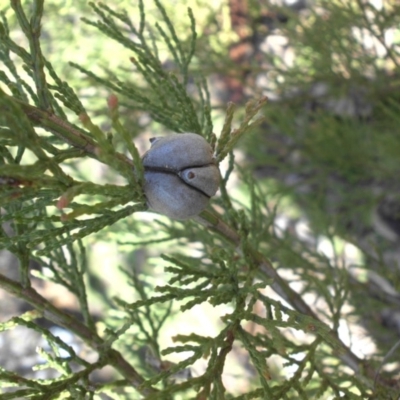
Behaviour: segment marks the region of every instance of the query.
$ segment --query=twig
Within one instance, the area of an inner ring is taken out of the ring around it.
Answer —
[[[102,338],[95,332],[91,330],[78,320],[54,306],[31,287],[24,288],[22,285],[0,274],[0,287],[15,296],[28,302],[37,310],[41,311],[46,318],[54,323],[71,331],[78,336],[87,344],[92,348],[99,352],[100,357],[105,358],[108,362],[111,365],[141,393],[146,396],[157,392],[157,390],[149,387],[142,386],[146,381],[123,357],[119,352],[111,348],[107,348]]]
[[[296,310],[301,313],[313,318],[320,324],[325,325],[304,301],[300,295],[291,288],[288,284],[278,273],[268,260],[260,253],[257,250],[250,248],[245,249],[249,252],[259,267],[259,271],[261,275],[265,275],[273,279],[271,287],[274,291],[291,305]],[[335,332],[328,328],[332,338],[334,338],[336,355],[359,376],[362,377],[362,372],[365,372],[365,376],[371,381],[377,376],[377,372],[364,360],[362,360],[358,357],[340,340]],[[239,234],[216,215],[207,210],[202,212],[196,220],[203,225],[222,236],[226,241],[235,246],[237,252],[241,254],[241,238]],[[385,382],[387,386],[393,387],[393,382]],[[367,385],[372,388],[371,382],[363,382]],[[332,348],[332,343],[327,342]]]
[[[374,388],[375,390],[376,386],[380,372],[384,365],[394,353],[400,345],[400,340],[396,342],[388,352],[383,359],[376,372],[374,379]]]
[[[82,150],[88,155],[101,162],[105,162],[100,157],[102,150],[92,138],[86,134],[86,132],[62,119],[53,113],[34,106],[8,95],[0,89],[0,96],[6,97],[8,101],[18,104],[21,109],[32,123],[35,126],[39,126],[52,133],[75,148]],[[115,156],[121,161],[129,165],[130,168],[134,168],[133,162],[123,154],[115,152]]]

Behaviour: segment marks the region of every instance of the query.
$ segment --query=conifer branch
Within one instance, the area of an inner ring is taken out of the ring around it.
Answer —
[[[300,313],[310,317],[320,324],[325,325],[307,304],[298,293],[293,290],[289,285],[279,274],[269,261],[259,252],[247,245],[246,250],[259,268],[259,273],[260,277],[267,276],[273,280],[270,287],[296,310]],[[328,342],[334,349],[337,356],[361,378],[364,372],[370,381],[376,378],[377,374],[375,370],[365,361],[356,356],[339,338],[336,332],[332,331],[328,326],[327,328],[333,341],[334,345]],[[242,238],[239,233],[232,228],[213,212],[205,210],[199,216],[195,218],[198,222],[220,235],[225,241],[234,246],[236,250],[239,254],[243,255],[242,244]],[[322,340],[328,339],[322,335]],[[371,387],[371,381],[367,384]],[[387,382],[390,388],[391,383]]]
[[[20,0],[12,0],[11,5],[14,10],[23,31],[29,42],[31,59],[31,65],[34,79],[40,107],[45,110],[51,110],[52,97],[49,92],[44,70],[44,58],[41,51],[40,40],[39,40],[41,32],[41,19],[43,12],[43,8],[44,0],[34,0],[33,5],[33,14],[29,22],[22,7]]]
[[[4,13],[0,13],[0,57],[4,67],[0,72],[0,83],[8,88],[7,93],[0,89],[0,191],[1,211],[0,244],[13,253],[19,261],[19,283],[0,274],[0,288],[34,306],[30,319],[23,314],[0,325],[5,331],[19,325],[38,332],[50,345],[51,352],[38,352],[46,361],[46,368],[55,368],[62,376],[44,383],[0,368],[0,383],[24,386],[4,398],[26,397],[47,398],[48,393],[64,394],[71,386],[91,394],[97,389],[112,390],[132,386],[148,399],[166,399],[186,391],[196,391],[198,399],[223,398],[228,389],[224,387],[223,374],[236,345],[241,345],[258,381],[255,387],[235,399],[323,396],[328,392],[338,397],[361,398],[397,393],[398,383],[381,375],[381,367],[400,345],[397,341],[376,370],[373,360],[361,360],[339,337],[338,331],[345,305],[352,304],[346,270],[336,257],[326,257],[287,230],[283,239],[275,231],[276,208],[271,212],[265,198],[271,188],[256,180],[246,166],[235,165],[233,150],[243,135],[265,119],[257,117],[267,98],[247,102],[242,120],[235,129],[233,121],[235,105],[229,102],[220,136],[214,135],[210,96],[205,79],[196,73],[233,67],[218,51],[218,68],[207,62],[210,56],[206,33],[200,36],[203,47],[197,45],[196,12],[189,9],[184,38],[167,2],[155,0],[156,20],[146,13],[144,0],[138,0],[138,15],[131,20],[129,11],[119,11],[104,3],[90,3],[95,16],[81,19],[133,53],[122,70],[98,75],[87,65],[69,62],[89,80],[121,96],[121,104],[129,110],[142,111],[171,131],[201,133],[212,146],[217,163],[228,157],[228,169],[221,181],[220,196],[216,201],[222,212],[206,210],[194,221],[173,222],[161,218],[146,224],[138,218],[129,220],[130,214],[147,209],[143,193],[144,171],[140,155],[133,141],[135,135],[119,120],[118,97],[110,95],[108,104],[115,141],[93,122],[73,87],[73,82],[61,80],[41,50],[41,24],[44,0],[33,0],[30,8],[18,0],[10,0],[16,19],[29,44],[26,49],[11,39],[15,31],[9,28]],[[317,10],[311,10],[312,21],[292,16],[294,37],[300,33],[308,44],[299,49],[299,61],[290,71],[271,56],[274,72],[265,76],[276,81],[283,99],[288,88],[309,86],[311,80],[336,82],[341,73],[361,74],[357,67],[377,54],[376,48],[362,52],[363,42],[353,37],[341,41],[342,29],[335,30],[335,18],[343,17],[343,32],[357,31],[370,33],[383,47],[383,59],[391,61],[391,68],[399,67],[397,47],[385,39],[385,30],[397,23],[396,8],[382,10],[372,24],[372,14],[379,9],[357,0],[351,8],[342,1],[337,4],[323,0],[319,3],[326,14],[322,19]],[[152,280],[121,267],[129,287],[135,290],[132,304],[120,297],[111,301],[101,279],[88,270],[81,239],[121,220],[116,230],[109,230],[118,244],[141,247],[173,240],[177,246],[201,243],[200,257],[193,257],[184,251],[162,255],[166,283],[154,288]],[[286,144],[295,142],[307,176],[319,165],[323,173],[312,182],[317,186],[331,174],[330,167],[352,182],[368,176],[365,165],[376,165],[375,157],[366,160],[367,147],[359,143],[351,130],[355,127],[331,120],[315,129],[321,119],[314,113],[315,123],[307,125],[307,141],[293,134],[288,142],[279,143],[279,156],[268,163],[263,153],[258,163],[293,173],[293,164],[286,155]],[[185,312],[202,303],[228,306],[230,311],[221,317],[223,328],[214,336],[201,333],[183,334],[178,330],[173,340],[182,344],[163,349],[160,340],[164,323],[178,305]],[[53,305],[32,287],[30,263],[33,259],[41,265],[40,278],[59,284],[76,297],[84,322]],[[129,183],[124,186],[87,182],[67,174],[73,158],[89,156],[111,167]],[[72,332],[98,353],[99,359],[92,364],[78,357],[67,343],[32,321],[42,316]],[[278,128],[280,141],[286,131],[298,132],[298,112],[281,100],[271,102],[268,124]],[[87,277],[102,296],[105,304],[119,307],[114,316],[104,319],[105,335],[98,334],[90,308]],[[242,201],[229,193],[227,184],[234,169],[239,172],[250,202],[240,210],[235,206]],[[114,367],[124,378],[102,385],[90,382],[90,373],[107,365]],[[276,355],[296,372],[282,383],[269,371],[270,357]],[[175,375],[188,369],[201,358],[206,358],[207,366],[204,375],[175,383]],[[270,262],[276,254],[283,267],[293,266],[293,272],[303,284],[302,293],[292,289],[290,279]],[[373,182],[393,170],[392,181],[396,181],[395,158],[381,165],[383,172],[369,176]],[[397,98],[388,98],[389,107],[381,107],[391,120],[398,122]],[[138,342],[154,349],[155,363],[138,354]],[[326,304],[326,308],[310,307],[302,296],[311,293]],[[287,329],[301,330],[308,340],[300,343],[285,334]],[[174,352],[185,359],[175,364],[162,358]],[[285,301],[277,301],[262,292],[267,286]],[[82,127],[67,120],[69,110],[79,117]],[[383,60],[374,60],[370,65],[377,77]],[[240,70],[259,72],[258,66],[235,65]],[[370,137],[382,154],[388,153],[380,140]],[[314,40],[319,23],[328,28]],[[317,222],[328,226],[328,212]],[[342,234],[329,231],[328,238],[332,241]],[[123,146],[129,156],[116,152],[116,146]],[[139,358],[140,370],[130,364],[135,357]],[[125,340],[132,335],[136,341],[133,347]],[[286,264],[294,255],[300,263]],[[331,38],[332,50],[328,52],[325,44]],[[192,60],[204,65],[193,70]],[[63,212],[61,217],[54,214],[55,206]],[[69,355],[68,360],[59,355],[65,349]],[[196,85],[198,90],[194,100],[191,90]],[[307,159],[307,148],[316,153]],[[73,372],[75,361],[82,370]],[[279,196],[287,191],[279,185]],[[337,358],[333,374],[331,360]],[[40,127],[54,135],[42,134]],[[11,234],[3,224],[11,224]],[[269,133],[264,130],[258,141]],[[133,241],[130,234],[141,238]]]
[[[73,125],[49,111],[41,109],[10,96],[5,93],[0,88],[0,100],[4,100],[0,103],[1,110],[10,112],[10,108],[7,104],[13,104],[19,106],[33,125],[44,128],[75,148],[82,150],[89,156],[102,162],[101,157],[102,149],[85,131]],[[130,168],[134,166],[132,161],[124,155],[120,153],[116,153],[116,157],[122,162],[127,164]]]
[[[119,352],[111,348],[107,348],[103,339],[95,332],[73,317],[53,305],[39,294],[36,290],[31,287],[24,287],[20,284],[0,274],[0,287],[16,297],[26,301],[32,305],[36,310],[41,312],[44,317],[55,324],[63,327],[71,331],[83,340],[88,345],[99,353],[100,359],[114,367],[129,382],[140,392],[146,396],[156,392],[157,390],[147,386],[142,386],[146,380],[127,362]]]

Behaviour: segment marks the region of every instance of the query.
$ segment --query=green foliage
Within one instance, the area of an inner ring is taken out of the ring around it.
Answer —
[[[42,380],[0,367],[1,398],[44,398],[251,399],[397,398],[400,390],[389,374],[379,373],[386,349],[372,358],[360,359],[338,334],[342,318],[360,315],[347,309],[361,299],[342,252],[348,214],[335,211],[363,199],[368,208],[377,198],[366,189],[366,182],[383,178],[392,183],[397,173],[398,140],[389,135],[398,120],[396,96],[381,104],[381,112],[391,119],[377,118],[374,123],[346,118],[341,120],[324,110],[300,119],[304,110],[295,96],[285,101],[266,104],[266,98],[249,100],[242,111],[229,102],[224,116],[212,108],[205,72],[213,69],[216,58],[225,66],[232,65],[219,46],[212,45],[197,22],[196,12],[188,8],[185,32],[175,19],[172,6],[157,0],[151,6],[138,0],[136,14],[101,3],[77,3],[78,11],[85,12],[83,31],[109,39],[129,53],[119,70],[72,60],[65,76],[50,58],[46,34],[54,34],[54,27],[47,31],[47,14],[59,10],[62,16],[69,12],[55,1],[36,0],[30,5],[13,0],[3,14],[0,26],[0,194],[1,217],[0,246],[15,255],[19,262],[19,280],[0,274],[0,289],[30,304],[32,309],[0,323],[0,332],[8,332],[21,327],[38,333],[48,345],[37,350],[42,360],[31,366],[36,370],[56,372]],[[190,131],[203,135],[213,147],[217,163],[227,162],[218,195],[207,210],[194,220],[179,222],[148,214],[143,188],[143,172],[138,145],[143,126],[129,115],[132,109],[138,120],[147,118],[176,133]],[[318,2],[326,14],[313,10],[304,18],[293,16],[285,31],[299,55],[294,66],[286,67],[274,56],[268,60],[277,78],[274,86],[284,93],[296,86],[304,94],[319,78],[333,87],[345,79],[343,70],[358,83],[366,81],[359,68],[377,58],[367,55],[354,60],[360,44],[342,39],[351,33],[351,20],[366,26],[367,7],[356,1],[347,6],[339,2]],[[304,207],[317,236],[323,234],[334,254],[330,257],[289,231],[277,228],[278,214],[286,203],[292,213],[299,212],[294,203]],[[218,313],[218,322],[209,327],[209,333],[180,330],[179,318],[186,314],[193,323],[204,305]],[[74,314],[53,302],[37,289],[39,284],[62,287],[76,304]],[[104,272],[93,261],[97,244],[110,242],[118,254]],[[81,342],[80,352],[54,333],[43,320],[65,329]],[[312,189],[302,192],[282,181],[298,164],[301,181]],[[236,163],[234,150],[243,139],[252,161]],[[277,180],[257,178],[255,167],[278,169]],[[385,16],[378,28],[392,27],[396,19],[394,12]],[[230,386],[227,373],[246,380],[244,387]],[[288,137],[287,146],[273,139],[277,129]],[[113,369],[104,382],[95,377],[104,367]],[[85,171],[101,167],[106,171],[100,179]],[[103,102],[102,107],[84,91],[90,87]],[[334,181],[338,190],[333,200],[325,196]],[[393,70],[397,70],[397,55],[387,49]],[[166,340],[168,324],[173,327],[172,344]],[[218,135],[212,121],[224,119]],[[364,189],[352,192],[347,189],[359,183]],[[31,270],[32,260],[41,266],[40,272]],[[199,364],[204,365],[198,373],[189,374]],[[365,212],[357,211],[357,218],[365,219]],[[230,186],[235,178],[240,189]],[[85,77],[75,85],[76,75]],[[265,151],[261,130],[267,139]],[[214,49],[207,63],[208,49]]]

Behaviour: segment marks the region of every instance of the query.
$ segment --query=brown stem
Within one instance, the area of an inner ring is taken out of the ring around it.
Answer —
[[[324,324],[298,293],[294,291],[284,279],[279,274],[268,260],[260,253],[253,248],[248,250],[259,267],[260,273],[273,279],[271,287],[276,293],[284,299],[296,310],[301,313],[313,318],[320,324]],[[372,384],[377,375],[376,370],[365,361],[357,357],[338,337],[336,333],[328,328],[335,343],[334,350],[338,358],[340,359],[356,373],[363,380],[365,384],[372,388]],[[205,210],[199,216],[195,218],[198,222],[222,236],[226,241],[235,246],[237,252],[241,255],[241,238],[239,234],[212,212]],[[394,381],[381,379],[380,383],[391,388],[396,387]],[[332,340],[326,342],[331,346]],[[325,339],[322,335],[321,339]]]
[[[49,111],[44,110],[26,103],[20,100],[6,94],[0,88],[0,95],[6,97],[11,102],[18,104],[21,109],[32,123],[33,125],[41,127],[55,135],[75,148],[82,150],[90,156],[101,162],[103,162],[100,158],[101,150],[95,141],[82,130],[76,127]],[[116,157],[121,161],[125,162],[131,167],[133,167],[133,162],[123,154],[119,153],[115,153]]]
[[[54,323],[71,331],[82,339],[88,345],[97,351],[103,357],[123,376],[141,393],[147,396],[158,391],[152,388],[142,386],[145,382],[144,378],[127,362],[119,352],[111,348],[107,348],[102,338],[95,332],[91,330],[81,322],[54,306],[31,287],[24,288],[22,285],[0,274],[0,288],[15,296],[28,302],[38,310],[42,312],[43,316]]]

